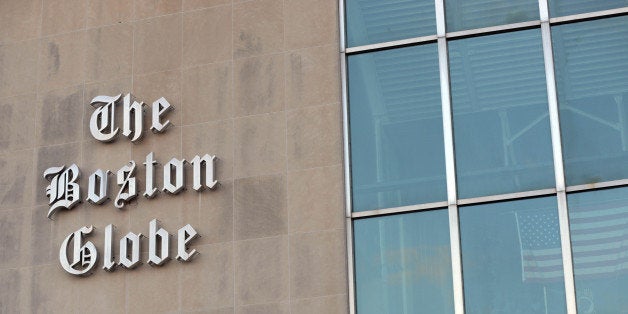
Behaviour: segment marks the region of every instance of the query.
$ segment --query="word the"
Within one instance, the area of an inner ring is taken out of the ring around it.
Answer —
[[[122,101],[123,107],[123,117],[122,134],[134,143],[138,141],[142,138],[143,124],[143,109],[146,105],[142,102],[137,102],[131,94],[124,95],[120,94],[116,96],[98,96],[92,99],[90,104],[96,108],[90,119],[90,131],[93,137],[98,140],[104,142],[109,142],[114,140],[118,134],[119,129],[116,125],[115,120],[115,111],[116,105]],[[152,125],[150,129],[155,133],[161,133],[171,124],[169,120],[161,123],[161,117],[174,108],[163,97],[152,103]]]

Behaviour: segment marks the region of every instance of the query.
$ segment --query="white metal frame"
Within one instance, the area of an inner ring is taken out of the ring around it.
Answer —
[[[436,34],[432,35],[346,48],[345,29],[345,11],[344,0],[339,0],[340,58],[342,104],[343,119],[345,202],[349,312],[355,314],[355,286],[353,244],[353,223],[354,219],[435,209],[448,209],[450,234],[455,314],[465,313],[459,228],[458,206],[542,196],[553,195],[557,196],[561,243],[562,247],[567,313],[577,314],[567,203],[567,192],[572,192],[620,186],[628,186],[628,179],[573,186],[566,186],[565,182],[558,106],[550,26],[604,17],[628,15],[628,7],[553,18],[549,17],[548,0],[538,0],[540,20],[446,33],[445,7],[444,0],[435,0],[436,22]],[[447,43],[449,39],[521,30],[531,28],[540,28],[542,37],[553,155],[556,188],[464,199],[458,199],[456,187],[455,160],[450,92],[449,65]],[[373,210],[360,212],[352,212],[351,191],[350,145],[349,122],[347,59],[349,55],[405,46],[436,42],[438,47],[444,143],[447,186],[447,201]]]

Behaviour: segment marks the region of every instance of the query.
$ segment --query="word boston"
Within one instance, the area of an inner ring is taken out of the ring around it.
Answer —
[[[90,119],[90,132],[95,139],[102,142],[111,142],[117,137],[120,130],[116,123],[116,107],[122,105],[122,134],[135,144],[142,138],[143,130],[144,102],[138,102],[131,94],[120,96],[97,96],[89,103],[96,108]],[[50,182],[46,189],[50,207],[47,215],[50,219],[58,209],[71,209],[81,202],[81,188],[78,183],[81,172],[75,163],[67,167],[64,165],[47,168],[42,176]],[[65,238],[59,252],[59,260],[64,270],[71,274],[83,276],[90,274],[98,258],[98,253],[93,243],[89,241],[84,243],[83,238],[93,231],[93,226],[83,226]],[[143,234],[130,232],[120,240],[118,262],[114,262],[113,245],[113,225],[109,224],[105,227],[104,256],[103,268],[108,271],[113,271],[116,265],[131,269],[140,264],[140,240]],[[131,161],[115,172],[116,182],[119,188],[114,201],[114,206],[120,209],[138,196],[135,161]],[[214,177],[216,156],[206,154],[202,156],[197,155],[191,160],[193,176],[193,189],[199,192],[206,188],[213,190],[219,183]],[[169,260],[169,235],[167,231],[157,226],[157,220],[153,219],[149,225],[149,257],[148,262],[152,267],[161,265]],[[172,194],[177,194],[185,188],[186,159],[171,158],[163,167],[163,191]],[[109,200],[108,185],[109,170],[98,169],[89,176],[88,182],[87,201],[98,206]],[[173,108],[163,96],[152,104],[151,130],[155,133],[165,132],[171,123],[163,117]],[[187,244],[199,235],[190,224],[178,229],[178,249],[177,260],[184,262],[192,259],[197,254],[196,250],[188,251]],[[145,190],[143,194],[146,198],[154,198],[159,190],[155,185],[156,161],[154,153],[150,152],[143,163],[145,167]]]

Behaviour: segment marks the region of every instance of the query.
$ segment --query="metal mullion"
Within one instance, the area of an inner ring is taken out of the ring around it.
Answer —
[[[551,133],[557,197],[559,223],[564,277],[565,294],[567,310],[568,314],[576,314],[577,312],[571,245],[565,181],[559,115],[553,54],[549,16],[548,0],[539,0],[539,5],[540,15],[542,19],[541,24],[542,39],[547,91]]]
[[[531,21],[509,24],[488,27],[475,29],[466,30],[448,33],[446,35],[447,38],[456,38],[465,37],[495,33],[501,32],[518,30],[525,29],[541,25],[540,24],[540,21],[536,20],[535,21]]]
[[[346,42],[345,35],[346,37],[345,22],[345,0],[339,0],[338,3],[338,11],[339,33],[339,43],[340,53],[345,52],[346,48]]]
[[[431,35],[429,36],[424,36],[405,39],[386,42],[372,44],[360,46],[352,47],[345,48],[345,52],[348,54],[361,53],[374,51],[383,49],[403,46],[422,43],[426,43],[436,41],[437,37],[436,35]]]
[[[434,202],[432,203],[426,203],[422,204],[405,206],[390,208],[372,210],[352,213],[352,218],[360,218],[381,216],[385,215],[405,213],[425,210],[429,210],[447,207],[448,206],[448,202]]]
[[[446,33],[446,25],[444,0],[435,0],[438,52],[441,96],[443,131],[447,186],[447,197],[449,224],[450,244],[452,275],[452,281],[454,301],[454,309],[456,314],[464,314],[464,298],[460,241],[459,228],[459,219],[457,201],[457,195],[455,169],[455,156],[453,134],[452,113],[450,89],[449,66]]]
[[[572,15],[559,17],[550,18],[549,20],[551,24],[559,24],[573,22],[581,21],[591,19],[603,17],[609,17],[628,14],[628,7],[622,7],[624,8],[619,8],[594,12],[590,12]]]
[[[475,204],[492,202],[533,197],[549,195],[553,195],[557,193],[555,188],[548,189],[536,190],[520,192],[494,195],[463,199],[459,199],[457,203],[459,205],[468,205]]]
[[[628,185],[628,179],[622,179],[620,180],[608,181],[579,185],[571,186],[567,186],[566,191],[569,192],[582,191],[587,190],[591,190],[603,188],[614,187],[624,186]]]
[[[346,229],[347,231],[346,236],[347,258],[347,267],[348,287],[349,309],[349,314],[355,314],[356,312],[355,284],[354,263],[354,258],[353,235],[353,222],[352,218],[346,218]]]

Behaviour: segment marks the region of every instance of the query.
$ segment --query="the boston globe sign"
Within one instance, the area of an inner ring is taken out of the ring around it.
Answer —
[[[79,183],[81,176],[79,167],[75,164],[50,167],[44,171],[43,177],[50,182],[45,192],[49,202],[48,218],[52,218],[58,210],[70,210],[84,200],[96,205],[104,205],[108,199],[113,199],[113,205],[121,211],[126,204],[138,197],[140,193],[135,173],[138,166],[133,160],[117,169],[98,169],[89,175],[87,191],[82,192]],[[134,99],[131,94],[112,96],[96,96],[90,103],[95,109],[90,119],[90,132],[95,139],[102,142],[112,142],[121,135],[135,143],[140,141],[144,134],[144,109],[147,105]],[[172,194],[177,194],[185,188],[186,173],[191,171],[193,176],[193,189],[198,192],[205,189],[212,190],[219,184],[214,176],[216,156],[208,154],[196,155],[189,160],[173,158],[163,165],[163,186],[159,187],[155,185],[155,175],[158,164],[154,152],[150,152],[142,163],[145,168],[144,189],[142,196],[148,198],[157,197],[159,190]],[[67,236],[60,245],[59,254],[59,261],[64,270],[73,275],[84,276],[91,274],[97,267],[101,254],[89,239],[94,227],[90,225],[81,227]],[[141,233],[129,232],[120,238],[118,243],[114,242],[114,226],[110,224],[104,227],[104,252],[102,252],[102,268],[107,271],[114,271],[117,266],[129,269],[136,268],[141,262],[140,257]],[[153,219],[149,222],[148,249],[148,265],[159,266],[169,261],[170,236],[169,232],[160,227],[157,220]],[[190,247],[191,241],[200,236],[191,225],[187,224],[179,229],[176,234],[177,255],[176,259],[182,262],[189,262],[198,252]],[[174,108],[163,97],[152,103],[150,114],[150,130],[156,134],[165,132],[170,124],[166,114]],[[109,176],[114,178],[118,190],[112,194],[109,190]],[[116,121],[117,110],[122,110],[122,122]],[[117,244],[118,250],[113,250]]]

